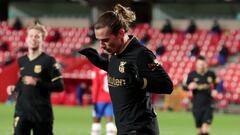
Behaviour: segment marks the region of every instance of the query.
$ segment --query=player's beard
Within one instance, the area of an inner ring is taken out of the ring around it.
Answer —
[[[34,52],[38,50],[39,50],[39,46],[35,46],[37,47],[33,47],[30,49]]]
[[[33,52],[38,51],[40,47],[40,43],[38,42],[33,42],[32,47],[30,48]]]

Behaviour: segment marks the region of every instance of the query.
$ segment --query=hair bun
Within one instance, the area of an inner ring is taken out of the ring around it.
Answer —
[[[117,4],[115,5],[113,10],[116,15],[119,16],[120,20],[123,20],[127,22],[132,22],[136,20],[136,17],[134,12],[130,10],[130,8],[122,6],[121,4]]]

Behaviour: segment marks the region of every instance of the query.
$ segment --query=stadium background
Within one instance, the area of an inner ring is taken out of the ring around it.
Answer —
[[[188,72],[193,69],[195,58],[187,56],[192,47],[192,43],[196,42],[200,48],[200,54],[205,55],[207,58],[211,69],[215,71],[220,79],[223,80],[224,91],[215,97],[216,103],[216,114],[212,128],[212,134],[217,135],[239,135],[240,131],[237,126],[240,122],[239,114],[240,94],[240,60],[239,56],[240,46],[240,1],[236,0],[203,0],[199,1],[191,0],[124,0],[120,1],[103,0],[99,1],[89,0],[0,0],[0,43],[4,42],[7,43],[7,49],[3,47],[0,51],[0,135],[10,134],[12,130],[12,122],[13,108],[12,99],[7,97],[6,90],[6,86],[16,82],[17,77],[17,68],[16,59],[24,53],[25,46],[24,42],[25,28],[35,20],[39,20],[42,24],[46,25],[49,31],[49,35],[46,40],[45,51],[56,57],[62,67],[65,85],[65,91],[61,93],[52,93],[52,100],[56,117],[54,128],[55,134],[59,135],[64,134],[75,135],[88,135],[91,127],[91,98],[90,94],[91,88],[91,70],[92,66],[85,58],[78,55],[76,51],[84,47],[96,47],[99,42],[95,42],[91,36],[91,25],[102,12],[112,8],[114,4],[119,3],[132,8],[137,13],[137,21],[129,31],[136,35],[139,39],[143,38],[146,33],[151,37],[145,45],[154,52],[160,42],[166,47],[166,52],[158,58],[172,78],[175,88],[174,93],[170,96],[158,96],[154,95],[154,103],[158,111],[160,127],[163,135],[190,135],[195,134],[193,120],[191,115],[188,111],[192,108],[189,102],[188,93],[182,91],[181,86]],[[222,65],[218,63],[218,53],[223,42],[229,49],[230,55],[226,64]],[[165,19],[170,19],[175,32],[165,34],[160,31],[165,23]],[[187,34],[184,32],[188,25],[190,19],[195,20],[198,30],[192,34]],[[217,19],[223,31],[221,34],[212,34],[210,31],[213,23]],[[16,18],[20,18],[24,27],[20,30],[15,30],[13,27]],[[59,31],[61,36],[59,40],[55,41],[52,37],[56,31]]]

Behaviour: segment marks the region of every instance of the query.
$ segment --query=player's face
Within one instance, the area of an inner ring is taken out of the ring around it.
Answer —
[[[34,51],[38,50],[42,45],[44,41],[42,32],[38,30],[34,29],[32,29],[28,30],[28,31],[26,39],[26,43],[29,49],[30,49]]]
[[[196,65],[196,70],[201,73],[205,72],[207,69],[207,62],[203,60],[197,60]]]
[[[100,42],[100,47],[110,54],[118,53],[119,52],[121,47],[123,44],[123,36],[119,35],[121,34],[116,35],[112,34],[110,29],[107,26],[99,29],[95,29],[95,33],[96,37]]]

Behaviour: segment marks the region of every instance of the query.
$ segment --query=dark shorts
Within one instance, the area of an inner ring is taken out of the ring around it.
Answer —
[[[28,120],[23,119],[20,117],[16,117],[15,116],[13,125],[14,127],[14,135],[30,135],[31,133],[31,129],[34,135],[53,135],[53,131],[52,133],[53,127],[53,122],[32,122]]]
[[[201,127],[203,123],[206,123],[210,125],[213,119],[213,108],[209,107],[208,108],[194,109],[193,110],[193,114],[195,122],[196,127],[199,128]]]
[[[145,123],[144,126],[140,126],[140,128],[132,129],[128,131],[123,133],[119,132],[118,131],[117,135],[159,135],[160,133],[159,134],[159,129],[158,125],[157,118],[153,118],[155,119],[152,119],[152,121],[148,123]]]

